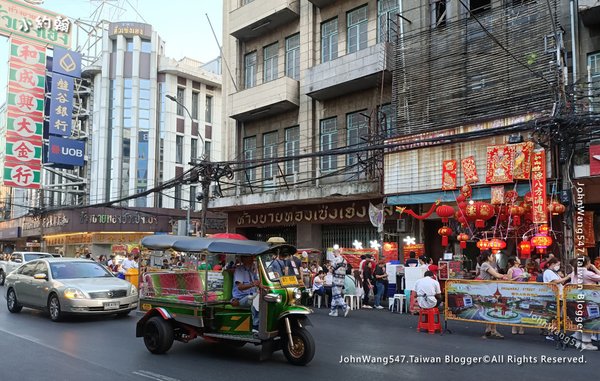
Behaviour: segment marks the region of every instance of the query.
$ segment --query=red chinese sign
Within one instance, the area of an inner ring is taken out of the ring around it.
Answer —
[[[509,145],[500,145],[498,146],[492,146],[487,148],[487,160],[486,183],[489,184],[507,183],[513,181],[513,176],[512,172],[513,166],[513,151]]]
[[[504,194],[505,194],[503,185],[498,185],[500,186],[492,186],[491,189],[491,204],[496,205],[500,205],[504,203]]]
[[[376,260],[378,259],[378,250],[374,249],[364,249],[342,248],[341,251],[341,256],[345,259],[347,263],[351,265],[353,269],[358,269],[361,260],[360,256],[369,254],[372,255],[373,259]]]
[[[513,145],[511,145],[513,152],[513,156],[514,160],[513,165],[513,178],[516,180],[530,180],[531,163],[531,159],[533,148],[533,142],[526,142]]]
[[[596,145],[594,145],[590,144],[589,150],[590,170],[590,176],[596,176],[600,175],[600,144]]]
[[[470,184],[479,182],[474,156],[469,156],[469,157],[462,159],[461,163],[466,184]]]
[[[408,244],[403,246],[403,248],[404,264],[410,257],[410,252],[415,252],[417,258],[420,256],[425,255],[425,248],[424,244]]]
[[[457,164],[456,160],[447,160],[443,162],[442,179],[442,190],[453,190],[457,188]]]
[[[547,219],[548,214],[546,200],[546,161],[545,150],[541,149],[533,152],[531,173],[532,201],[532,211],[531,211],[534,223],[547,223],[548,217]]]
[[[397,242],[384,242],[383,246],[382,247],[383,256],[387,262],[398,260],[398,246]]]

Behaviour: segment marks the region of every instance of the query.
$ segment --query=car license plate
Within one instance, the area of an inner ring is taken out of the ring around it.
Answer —
[[[104,309],[107,310],[119,309],[120,305],[119,302],[107,302],[105,303],[104,304]]]

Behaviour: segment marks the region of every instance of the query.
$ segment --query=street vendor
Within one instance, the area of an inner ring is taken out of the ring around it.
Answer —
[[[258,278],[257,270],[253,263],[253,256],[242,256],[241,259],[242,264],[236,268],[233,278],[234,278],[234,284],[232,292],[232,305],[238,305],[244,307],[251,307],[252,317],[253,333],[258,333],[259,319],[258,310],[255,309],[252,302],[258,291],[257,287],[259,286],[260,282]]]

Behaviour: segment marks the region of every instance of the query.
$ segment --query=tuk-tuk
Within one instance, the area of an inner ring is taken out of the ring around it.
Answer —
[[[162,235],[144,237],[141,242],[144,247],[151,250],[164,250],[171,249],[182,252],[186,252],[188,256],[230,254],[255,257],[260,286],[252,304],[259,311],[258,333],[252,331],[252,317],[250,307],[239,307],[232,298],[234,268],[221,271],[204,270],[147,272],[141,276],[139,307],[146,313],[136,325],[136,337],[143,337],[145,345],[151,353],[160,354],[167,352],[175,340],[185,342],[200,337],[212,342],[219,342],[234,346],[242,346],[248,343],[261,346],[260,360],[268,358],[274,351],[282,350],[288,361],[295,365],[305,365],[311,361],[316,350],[312,336],[305,327],[311,324],[307,316],[312,312],[309,308],[299,305],[304,286],[300,272],[293,264],[287,275],[281,276],[272,270],[273,259],[280,253],[295,254],[297,249],[290,245],[270,245],[264,242],[213,238],[182,237]]]

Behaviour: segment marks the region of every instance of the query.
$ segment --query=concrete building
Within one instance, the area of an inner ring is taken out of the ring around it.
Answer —
[[[336,243],[349,248],[354,240],[364,242],[381,238],[369,220],[369,203],[382,204],[380,191],[381,167],[377,165],[378,152],[366,150],[393,124],[391,101],[392,44],[397,34],[396,26],[397,1],[352,0],[348,1],[284,0],[269,1],[225,0],[223,11],[223,58],[228,67],[223,76],[224,109],[223,116],[225,151],[226,158],[237,161],[235,183],[224,189],[223,197],[210,200],[209,210],[228,212],[228,228],[259,240],[278,235],[301,247],[327,248]]]

